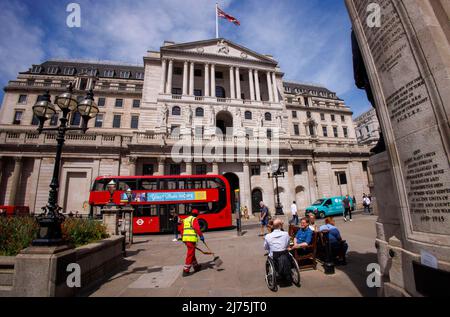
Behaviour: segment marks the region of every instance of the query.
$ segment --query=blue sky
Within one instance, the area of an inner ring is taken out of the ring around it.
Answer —
[[[178,43],[215,38],[215,0],[70,0],[0,0],[0,19],[2,23],[0,30],[0,84],[3,88],[9,80],[14,79],[19,71],[25,71],[34,63],[39,63],[50,58],[64,58],[98,60],[108,60],[140,64],[147,50],[158,50],[164,40],[171,40]],[[278,60],[287,80],[320,84],[336,92],[357,115],[370,108],[364,92],[354,86],[351,52],[350,35],[351,26],[343,0],[219,0],[219,5],[223,10],[239,19],[242,25],[238,27],[225,20],[220,20],[220,37],[226,38],[260,53],[271,54]],[[69,28],[66,24],[66,7],[72,1],[81,6],[81,28]]]

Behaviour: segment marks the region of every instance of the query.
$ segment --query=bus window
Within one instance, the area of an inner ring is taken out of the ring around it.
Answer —
[[[169,190],[173,190],[177,189],[177,181],[175,180],[167,180],[167,189]]]
[[[97,180],[94,182],[93,191],[106,191],[107,189],[107,185],[110,181],[110,179],[99,179],[101,180]]]
[[[142,179],[140,182],[139,190],[157,190],[157,180],[155,179]]]
[[[199,189],[203,188],[202,183],[202,181],[200,180],[194,180],[194,189]]]
[[[183,180],[178,180],[178,189],[185,189],[185,181]]]
[[[136,190],[137,188],[137,182],[135,179],[133,180],[120,179],[122,180],[118,180],[118,184],[117,189],[121,191],[126,191],[127,189]]]
[[[222,187],[221,183],[216,179],[212,180],[207,180],[207,188],[212,189],[218,188]]]

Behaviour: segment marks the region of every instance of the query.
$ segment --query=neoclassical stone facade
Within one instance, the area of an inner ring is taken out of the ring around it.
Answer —
[[[255,204],[262,198],[274,212],[275,194],[279,190],[282,205],[286,211],[294,199],[302,210],[319,197],[346,194],[361,197],[363,192],[368,192],[368,171],[369,147],[357,145],[351,111],[336,94],[323,87],[283,81],[283,73],[271,55],[263,55],[224,39],[214,39],[180,44],[165,42],[159,52],[149,51],[144,58],[144,67],[116,64],[51,60],[32,67],[7,85],[0,115],[1,178],[0,205],[26,205],[36,212],[46,203],[51,175],[56,141],[53,134],[36,135],[31,106],[47,89],[53,97],[61,93],[69,81],[75,81],[76,93],[82,97],[90,86],[94,87],[95,97],[100,109],[100,116],[88,124],[90,128],[85,135],[76,133],[68,135],[64,150],[60,184],[59,201],[65,211],[76,210],[82,213],[89,212],[86,203],[93,180],[100,175],[224,174],[234,187],[240,189],[241,203],[256,210]],[[275,188],[275,181],[267,176],[267,166],[272,162],[284,165],[286,169],[285,177],[279,180],[279,189]],[[79,118],[70,118],[73,125],[79,125]],[[45,124],[56,124],[57,117]]]
[[[356,127],[356,133],[357,139],[359,144],[366,144],[370,146],[375,146],[380,138],[380,126],[374,107],[354,119]]]

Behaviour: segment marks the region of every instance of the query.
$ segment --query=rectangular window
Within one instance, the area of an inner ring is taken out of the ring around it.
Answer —
[[[132,116],[131,117],[131,129],[138,129],[139,121],[139,116],[135,115],[134,115]]]
[[[121,115],[114,115],[113,122],[113,128],[120,128],[121,124]]]
[[[333,131],[334,137],[338,138],[336,137],[338,137],[338,132],[337,127],[333,127]]]
[[[296,111],[292,111],[292,116],[293,118],[297,118],[297,112]]]
[[[343,127],[343,133],[345,138],[348,138],[348,131],[347,127]]]
[[[341,115],[341,122],[345,122],[345,116]]]
[[[194,69],[194,76],[197,77],[202,77],[202,70],[200,69]]]
[[[151,189],[157,189],[156,182],[155,180],[142,180],[141,186],[145,188],[142,189]],[[152,164],[144,164],[143,167],[143,175],[153,175],[154,173],[154,165]],[[154,184],[154,186],[154,188],[152,188],[153,186],[149,184]],[[143,185],[149,185],[149,188],[146,186]]]
[[[322,127],[323,136],[326,137],[328,137],[328,132],[327,127]]]
[[[114,70],[105,70],[103,75],[105,76],[103,77],[107,77],[111,78],[114,77]]]
[[[183,73],[183,69],[180,67],[174,67],[173,72],[174,75],[182,75]]]
[[[202,90],[200,89],[194,89],[194,96],[202,96]]]
[[[140,106],[140,100],[136,99],[134,100],[133,101],[132,107],[135,108],[139,108]]]
[[[27,99],[27,95],[20,95],[19,97],[18,104],[26,104]]]
[[[215,74],[215,78],[218,79],[223,79],[223,72],[216,71]]]
[[[74,67],[64,67],[63,70],[63,75],[67,75],[70,76],[74,75],[75,69]]]
[[[119,76],[121,77],[119,78],[129,79],[130,77],[130,72],[128,71],[120,71]]]
[[[178,164],[170,164],[170,165],[169,169],[170,167],[169,174],[172,175],[179,175],[181,172],[180,165]]]
[[[98,98],[97,106],[98,105],[100,107],[104,107],[105,105],[105,98],[101,97],[102,98]]]
[[[71,124],[73,126],[79,126],[81,121],[81,114],[77,111],[78,112],[74,112],[72,113]]]
[[[50,125],[52,126],[56,126],[58,122],[59,116],[58,112],[57,114],[56,112],[52,117],[50,121]]]
[[[309,101],[307,97],[304,97],[304,102],[306,107],[309,107]]]
[[[182,95],[182,89],[180,88],[172,88],[172,94],[175,95]]]
[[[251,176],[259,176],[261,173],[261,169],[260,165],[251,165]]]
[[[335,119],[335,115],[333,114],[331,114],[331,121],[333,121],[334,123]]]
[[[33,126],[39,125],[39,119],[34,115],[33,114],[31,125],[35,125]]]
[[[294,124],[294,133],[296,136],[300,135],[299,128],[300,127],[296,124]]]
[[[139,80],[145,79],[144,78],[144,73],[140,72],[138,72],[135,74],[135,78]]]
[[[33,66],[31,72],[34,73],[41,73],[42,69],[42,67],[40,66]]]
[[[206,175],[207,173],[207,166],[204,164],[199,164],[201,165],[196,165],[195,168],[195,174],[198,175]]]
[[[86,90],[88,81],[86,78],[82,78],[79,83],[79,90]]]
[[[22,115],[23,115],[23,111],[16,111],[14,115],[13,124],[18,125],[21,123]]]
[[[339,185],[346,185],[347,183],[346,173],[344,172],[336,172],[336,174],[337,180]]]
[[[116,99],[115,103],[115,107],[120,108],[124,107],[123,106],[123,99]]]
[[[266,135],[269,140],[273,139],[272,138],[272,130],[271,129],[267,129]]]
[[[325,114],[324,113],[320,113],[320,117],[323,122],[325,119]]]
[[[103,122],[104,116],[103,114],[98,114],[95,119],[95,127],[97,128],[101,128],[103,126]]]
[[[294,175],[298,175],[302,174],[302,168],[301,164],[295,164],[293,165],[294,171]]]

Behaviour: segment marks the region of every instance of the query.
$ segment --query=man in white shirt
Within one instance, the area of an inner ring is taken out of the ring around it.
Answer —
[[[365,213],[370,214],[370,207],[371,201],[369,197],[365,195],[363,198],[364,212]]]
[[[296,203],[294,200],[293,203],[291,206],[292,222],[293,224],[297,226],[299,221],[297,211],[298,213],[297,205],[296,207]]]
[[[275,219],[273,222],[273,229],[272,233],[266,235],[264,241],[264,247],[269,253],[269,257],[271,257],[276,264],[277,271],[288,283],[292,282],[291,271],[291,266],[290,257],[288,249],[290,242],[290,238],[288,233],[281,230],[283,226],[283,223],[281,219]]]

